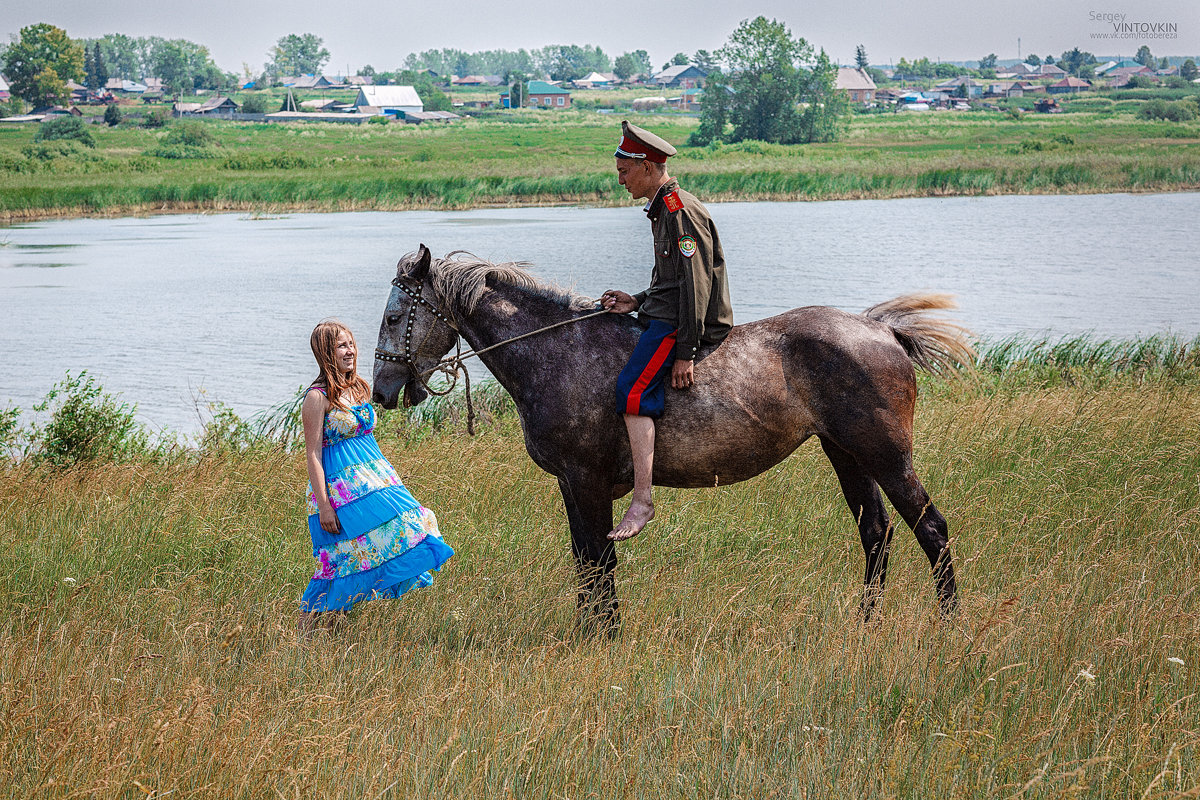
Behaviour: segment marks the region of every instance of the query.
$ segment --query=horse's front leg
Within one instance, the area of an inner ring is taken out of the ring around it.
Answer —
[[[616,556],[614,543],[607,540],[607,534],[612,530],[613,520],[611,488],[602,486],[599,481],[559,477],[559,484],[567,514],[578,574],[577,619],[580,629],[586,633],[602,632],[610,636],[615,635],[619,627],[618,604],[615,587]]]

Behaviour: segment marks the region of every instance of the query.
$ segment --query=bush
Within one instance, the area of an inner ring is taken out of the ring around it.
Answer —
[[[72,140],[53,140],[33,143],[22,148],[22,153],[30,160],[46,162],[53,159],[70,157],[80,153],[84,150],[78,143]]]
[[[161,142],[167,145],[182,145],[192,147],[214,147],[219,145],[216,139],[205,124],[197,121],[183,121],[171,126]]]
[[[268,170],[280,170],[310,168],[318,164],[318,160],[290,151],[283,151],[269,154],[236,153],[227,157],[221,165],[223,169],[245,171]]]
[[[80,118],[72,116],[60,116],[45,121],[40,124],[33,138],[33,142],[64,141],[76,141],[88,147],[95,147],[95,141],[91,132]]]
[[[171,118],[171,113],[169,109],[165,108],[157,108],[150,111],[142,124],[144,128],[155,129],[165,127]]]
[[[1200,109],[1193,98],[1169,102],[1156,98],[1145,102],[1138,110],[1137,116],[1142,119],[1158,119],[1176,122],[1190,121],[1196,118]]]
[[[20,408],[11,407],[0,410],[0,464],[17,456],[18,443],[21,433],[19,424]]]
[[[103,116],[104,122],[111,127],[118,125],[122,121],[123,115],[117,104],[109,104],[107,107]]]
[[[68,372],[64,380],[54,386],[43,401],[33,408],[38,412],[50,411],[50,420],[44,427],[36,428],[33,435],[34,458],[57,468],[68,468],[79,464],[101,461],[127,461],[149,452],[149,438],[144,427],[135,420],[136,407],[121,402],[106,394],[86,370],[75,376]]]
[[[254,114],[264,114],[267,110],[267,102],[264,96],[260,94],[252,94],[243,98],[241,109],[241,113]]]
[[[390,118],[385,115],[371,116],[367,121],[368,124],[386,125],[390,122]]]

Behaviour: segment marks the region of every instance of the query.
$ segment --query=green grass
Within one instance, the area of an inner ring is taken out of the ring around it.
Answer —
[[[97,148],[73,154],[29,153],[33,128],[0,128],[0,221],[59,214],[118,214],[159,210],[395,209],[567,203],[612,204],[626,201],[610,167],[617,118],[583,111],[551,112],[518,111],[443,127],[385,126],[291,125],[209,122],[216,143],[193,152],[163,142],[170,132],[128,127],[96,129]],[[709,200],[820,199],[1033,193],[1193,190],[1200,186],[1200,124],[1137,120],[1132,111],[1088,111],[1056,115],[1027,115],[1017,121],[1001,112],[854,115],[842,140],[827,144],[786,146],[755,144],[682,149],[672,168],[686,186]],[[674,114],[639,119],[673,142],[685,142],[696,120]]]
[[[916,428],[916,467],[951,526],[963,606],[953,621],[939,621],[927,562],[906,527],[897,532],[879,621],[865,626],[857,618],[863,554],[831,469],[813,442],[756,480],[710,491],[658,491],[659,516],[641,537],[622,547],[618,576],[625,626],[615,642],[575,634],[573,572],[557,485],[526,456],[519,427],[502,406],[474,440],[455,428],[391,414],[379,428],[381,444],[417,497],[436,511],[456,554],[433,586],[396,603],[365,603],[339,635],[298,643],[294,633],[295,602],[311,570],[303,513],[302,454],[268,447],[54,472],[28,463],[0,467],[0,539],[7,564],[0,577],[0,774],[11,797],[727,797],[1168,798],[1193,796],[1200,787],[1200,583],[1200,448],[1200,396],[1195,343],[1065,341],[989,345],[979,375],[925,381]]]

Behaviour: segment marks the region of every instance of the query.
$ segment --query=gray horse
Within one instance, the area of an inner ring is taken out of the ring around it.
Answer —
[[[834,469],[858,527],[866,559],[862,612],[867,618],[885,584],[891,529],[880,487],[912,530],[930,562],[941,608],[947,615],[956,607],[956,587],[945,520],[918,479],[912,463],[912,436],[916,386],[914,364],[933,371],[972,359],[964,328],[922,312],[953,307],[948,295],[900,296],[857,315],[822,306],[798,308],[774,317],[736,326],[719,347],[700,350],[695,385],[688,390],[667,389],[666,411],[657,424],[654,478],[656,485],[700,488],[747,480],[780,462],[811,436],[817,436]],[[613,502],[633,488],[630,450],[621,417],[614,409],[615,379],[634,347],[641,330],[633,317],[605,313],[493,348],[479,357],[516,402],[529,455],[537,465],[557,478],[565,505],[580,582],[578,602],[582,621],[613,629],[619,620],[615,586],[616,546],[605,537],[613,527]],[[387,408],[420,403],[427,395],[424,378],[462,337],[478,351],[549,325],[586,316],[596,309],[595,301],[542,285],[516,263],[494,264],[457,252],[438,260],[424,246],[400,260],[381,326],[373,378],[373,399]]]

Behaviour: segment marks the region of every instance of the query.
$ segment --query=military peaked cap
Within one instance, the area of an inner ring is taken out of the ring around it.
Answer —
[[[614,155],[618,158],[646,160],[658,163],[665,163],[668,157],[675,155],[677,151],[672,145],[660,137],[639,127],[623,121],[622,126],[622,139]]]

